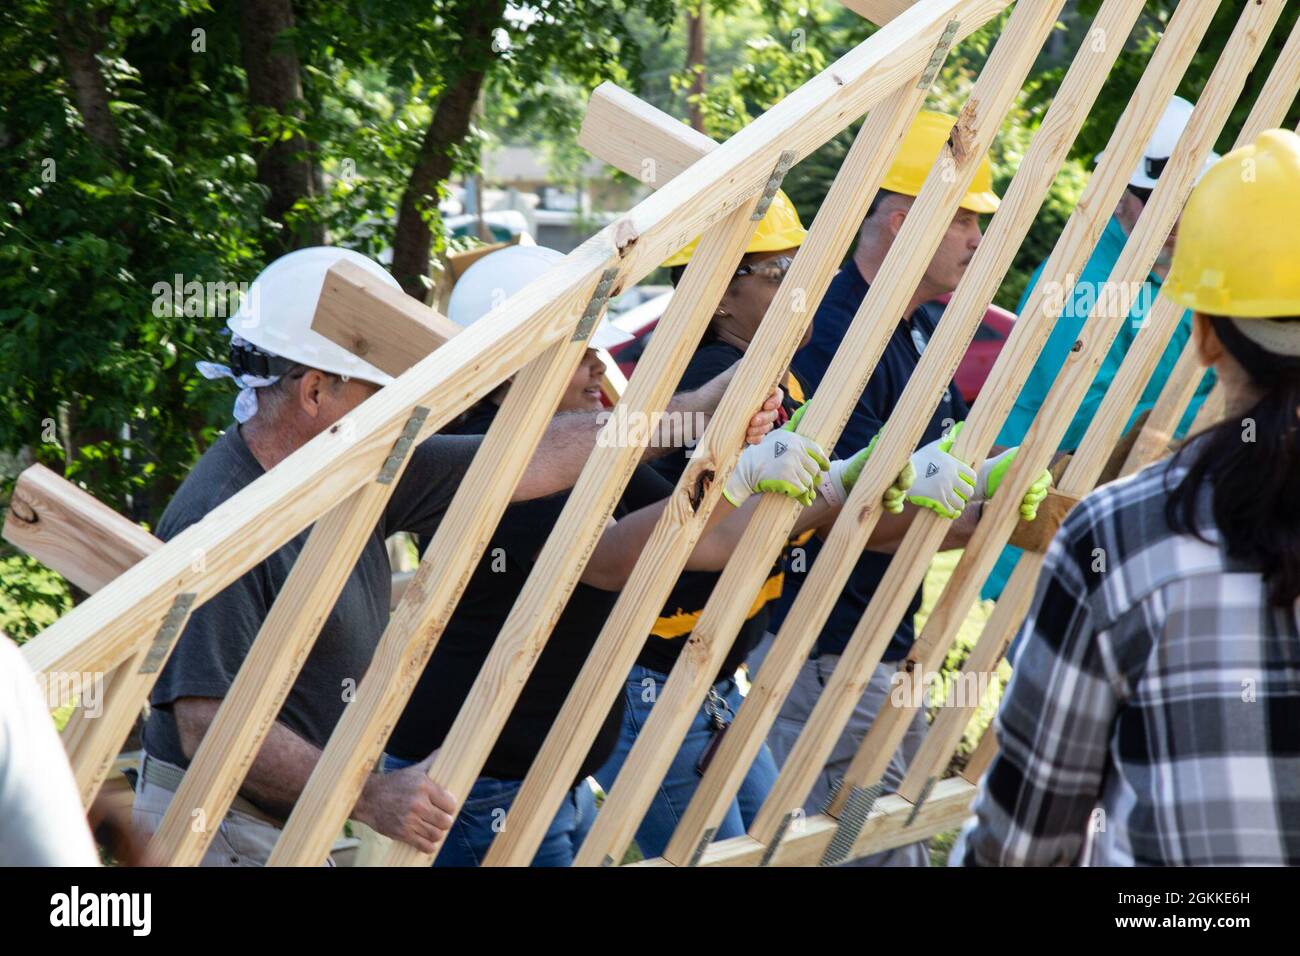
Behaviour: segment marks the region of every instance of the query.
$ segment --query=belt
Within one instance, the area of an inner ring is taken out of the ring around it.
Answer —
[[[174,793],[179,790],[185,771],[181,768],[151,756],[147,752],[142,754],[140,777],[142,781],[157,786]],[[250,816],[259,821],[279,829],[283,828],[285,822],[269,814],[244,797],[236,794],[231,804],[231,809]]]

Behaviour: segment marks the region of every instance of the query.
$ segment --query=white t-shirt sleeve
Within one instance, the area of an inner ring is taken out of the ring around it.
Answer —
[[[0,633],[0,866],[96,866],[99,862],[66,754],[32,673],[18,649],[8,637]]]

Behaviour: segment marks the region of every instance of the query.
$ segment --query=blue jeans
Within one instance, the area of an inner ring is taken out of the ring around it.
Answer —
[[[522,780],[503,780],[480,776],[464,801],[442,848],[433,863],[434,867],[475,867],[480,865],[493,840],[504,826],[508,810],[522,786]],[[570,866],[593,821],[596,810],[594,792],[584,779],[568,793],[532,861],[533,867],[557,867]],[[391,772],[410,766],[415,762],[385,754],[382,763],[383,772]]]
[[[636,842],[646,858],[661,856],[701,780],[697,765],[714,733],[706,708],[703,703],[695,715],[685,738],[637,831]],[[629,675],[625,688],[626,706],[619,739],[613,754],[594,775],[607,793],[612,787],[668,676],[636,664]],[[778,769],[768,747],[764,743],[713,837],[717,840],[743,835],[777,779]],[[714,689],[735,714],[743,699],[734,680],[729,679],[714,685]]]

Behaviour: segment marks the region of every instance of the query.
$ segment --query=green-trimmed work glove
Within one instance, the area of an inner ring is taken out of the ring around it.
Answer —
[[[847,459],[832,460],[827,475],[818,485],[817,494],[832,506],[840,506],[845,502],[879,440],[879,431],[866,447]],[[896,514],[902,511],[907,492],[916,474],[910,461],[882,496],[886,511]]]
[[[975,492],[975,499],[992,499],[1016,456],[1018,447],[1007,450],[983,462],[978,470]],[[1052,483],[1051,471],[1044,469],[1031,485],[1022,499],[1019,510],[1022,518],[1027,521],[1033,521],[1036,517],[1038,507],[1047,495]]]
[[[764,492],[781,494],[795,499],[806,505],[811,504],[815,497],[817,484],[831,463],[817,443],[793,431],[798,419],[796,414],[782,429],[769,432],[759,444],[746,446],[723,492],[724,496],[734,506],[738,507],[752,494]]]
[[[949,433],[912,453],[911,464],[915,471],[915,478],[906,497],[907,501],[920,507],[928,508],[944,518],[953,519],[958,517],[975,490],[976,472],[949,452],[962,424],[958,423]]]

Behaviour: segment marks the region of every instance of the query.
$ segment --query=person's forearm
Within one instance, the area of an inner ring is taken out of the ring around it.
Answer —
[[[562,412],[553,417],[515,490],[512,501],[523,501],[547,496],[571,488],[576,482],[594,446],[604,419],[602,412]]]
[[[239,791],[258,806],[274,816],[287,819],[321,756],[321,751],[279,722],[274,721]],[[174,705],[183,748],[188,758],[192,758],[221,704],[221,699],[203,698],[185,698]]]
[[[583,583],[607,590],[619,590],[629,578],[645,544],[649,539],[670,499],[664,499],[629,514],[614,523],[604,531],[581,578]],[[738,512],[724,499],[720,499],[707,517],[700,540],[687,562],[687,568],[694,570],[716,570],[725,564],[725,558],[717,565],[717,553],[710,550],[714,545],[707,544],[714,529],[729,522]],[[697,558],[697,554],[708,554],[706,558]]]
[[[571,488],[576,482],[610,414],[610,412],[562,412],[553,418],[511,500],[519,501],[546,496]],[[648,430],[644,424],[635,426],[638,442],[648,442],[643,454],[646,460],[665,456],[700,439],[735,372],[734,365],[697,389],[673,395],[664,412]],[[745,437],[746,443],[755,444],[776,424],[783,395],[781,389],[776,388],[749,420]],[[615,434],[613,441],[624,440]]]
[[[909,503],[905,505],[902,512],[898,514],[883,512],[866,544],[866,550],[889,554],[895,553],[921,509]],[[963,547],[973,533],[981,509],[976,502],[963,509],[962,515],[950,522],[947,532],[940,546],[942,550]],[[824,539],[839,509],[833,509],[829,517],[805,525],[801,520],[796,526],[796,530],[802,530],[816,526]]]
[[[512,500],[520,501],[547,496],[571,488],[576,482],[610,413],[578,411],[556,414],[543,436],[525,473],[516,487]],[[669,402],[665,414],[659,418],[644,454],[646,460],[665,456],[680,449],[689,441],[698,441],[708,423],[729,378],[723,374],[696,390],[675,395]]]

